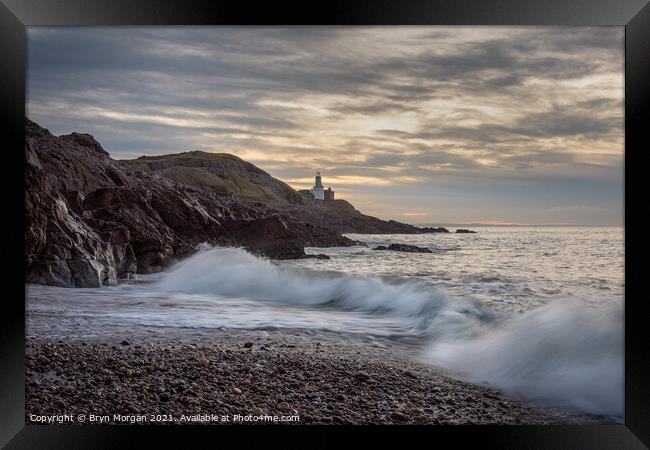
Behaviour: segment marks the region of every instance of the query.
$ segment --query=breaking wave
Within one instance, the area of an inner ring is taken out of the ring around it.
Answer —
[[[557,301],[499,323],[481,326],[482,330],[475,335],[460,339],[440,339],[433,343],[423,357],[428,362],[454,370],[467,380],[496,386],[508,393],[550,404],[598,415],[622,417],[624,408],[623,317],[622,307],[591,308],[576,302],[561,302]]]
[[[623,306],[593,307],[574,301],[558,301],[503,319],[479,303],[450,298],[447,293],[426,283],[412,280],[400,281],[331,272],[317,272],[299,268],[282,266],[233,248],[203,248],[195,255],[175,265],[156,284],[160,290],[234,297],[286,305],[333,308],[361,312],[368,316],[368,330],[373,327],[372,318],[379,315],[397,317],[404,322],[406,331],[424,334],[430,343],[423,353],[424,361],[452,370],[468,381],[496,386],[511,394],[588,413],[619,417],[623,415]]]
[[[330,306],[348,310],[389,314],[426,320],[442,310],[452,308],[460,312],[482,316],[488,312],[478,305],[453,303],[445,291],[434,288],[426,283],[413,281],[392,282],[376,277],[353,276],[337,273],[316,272],[305,269],[279,266],[266,259],[256,257],[240,249],[232,248],[216,248],[203,251],[177,264],[156,284],[162,290],[236,297],[294,305],[317,306]]]

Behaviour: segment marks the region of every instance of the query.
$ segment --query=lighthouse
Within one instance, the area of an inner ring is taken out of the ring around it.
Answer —
[[[312,189],[312,194],[314,199],[319,200],[324,200],[324,188],[322,184],[320,172],[317,172],[315,178],[315,184]]]

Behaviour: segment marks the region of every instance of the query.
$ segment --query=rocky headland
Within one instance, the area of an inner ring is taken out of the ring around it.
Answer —
[[[58,137],[26,118],[25,137],[25,273],[27,282],[71,287],[95,287],[114,284],[135,274],[157,272],[175,260],[191,255],[199,243],[243,247],[255,254],[278,259],[304,258],[304,246],[323,247],[356,245],[344,233],[413,233],[438,232],[442,229],[424,229],[393,221],[386,221],[362,214],[346,201],[337,199],[331,206],[307,200],[289,186],[251,164],[232,155],[192,152],[154,157],[143,157],[127,161],[114,160],[90,134],[74,133]]]

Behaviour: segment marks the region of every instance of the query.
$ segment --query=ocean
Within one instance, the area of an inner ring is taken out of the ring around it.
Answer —
[[[496,387],[505,392],[544,405],[621,420],[623,416],[623,383],[624,229],[588,227],[480,227],[475,234],[440,233],[417,235],[346,235],[367,245],[350,247],[306,248],[307,253],[324,253],[332,258],[277,261],[257,258],[239,249],[201,246],[199,252],[158,274],[139,276],[137,281],[96,289],[74,289],[27,285],[27,334],[51,337],[109,335],[117,326],[133,330],[202,329],[288,330],[316,334],[327,331],[345,336],[370,336],[388,347],[397,342],[410,347],[417,361],[441,367],[460,379]],[[408,253],[372,250],[375,246],[402,243],[430,248],[433,253]]]

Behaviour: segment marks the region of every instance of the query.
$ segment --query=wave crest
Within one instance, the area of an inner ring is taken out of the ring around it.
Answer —
[[[156,285],[162,290],[239,297],[286,304],[311,306],[328,305],[348,310],[354,310],[372,313],[386,313],[399,316],[425,319],[432,317],[442,310],[450,308],[464,311],[469,310],[479,316],[485,313],[478,305],[458,305],[450,300],[446,292],[421,282],[411,281],[392,283],[377,277],[350,276],[338,273],[315,272],[299,268],[278,266],[267,260],[252,255],[238,248],[215,248],[208,250],[204,249],[195,255],[173,266]]]

